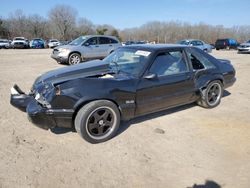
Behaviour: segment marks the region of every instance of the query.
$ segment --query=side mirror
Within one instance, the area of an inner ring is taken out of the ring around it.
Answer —
[[[151,79],[156,79],[157,77],[158,76],[154,73],[149,73],[143,77],[144,79],[153,80]]]

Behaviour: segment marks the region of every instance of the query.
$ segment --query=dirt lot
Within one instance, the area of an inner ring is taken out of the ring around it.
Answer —
[[[53,131],[46,131],[33,126],[28,120],[25,114],[12,107],[9,103],[10,87],[16,82],[23,90],[28,91],[34,80],[39,74],[58,67],[63,67],[50,58],[51,50],[0,50],[0,168],[0,188],[31,187],[51,188],[76,187],[148,187],[181,188],[192,187],[196,184],[204,186],[206,179],[225,188],[250,188],[250,59],[250,55],[237,54],[236,51],[216,51],[212,53],[215,57],[228,59],[232,61],[237,71],[237,81],[235,85],[228,89],[220,105],[216,108],[208,110],[195,105],[189,105],[140,118],[123,124],[119,135],[107,142],[95,145],[90,144],[81,139],[75,132],[59,129]]]

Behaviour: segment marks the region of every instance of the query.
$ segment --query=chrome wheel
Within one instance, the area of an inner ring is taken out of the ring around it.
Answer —
[[[70,65],[79,64],[81,60],[80,57],[80,55],[75,53],[71,55],[70,55],[69,59],[69,63]]]

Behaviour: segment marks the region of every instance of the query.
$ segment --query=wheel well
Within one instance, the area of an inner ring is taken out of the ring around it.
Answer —
[[[68,57],[69,59],[70,55],[72,55],[74,53],[79,54],[81,59],[82,59],[81,54],[81,53],[77,51],[74,51],[70,53]]]
[[[121,116],[121,110],[119,106],[115,101],[110,99],[103,98],[101,99],[96,99],[85,101],[81,103],[76,107],[72,117],[72,125],[74,128],[73,124],[74,125],[75,118],[79,110],[85,105],[93,101],[100,100],[106,100],[111,102],[115,104],[117,107],[119,111],[119,112]]]
[[[220,81],[222,85],[223,88],[224,84],[222,79],[213,79],[215,80],[210,80],[209,83],[208,81],[206,85],[200,88],[201,91],[202,89],[202,91],[207,88],[207,87],[211,82],[216,81]]]

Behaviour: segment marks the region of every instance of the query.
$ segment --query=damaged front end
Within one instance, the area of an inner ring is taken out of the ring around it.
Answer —
[[[24,112],[27,112],[29,120],[33,123],[39,127],[48,130],[46,129],[52,128],[56,126],[56,122],[53,115],[50,110],[51,106],[47,100],[45,99],[51,97],[51,92],[48,92],[47,89],[52,89],[45,86],[43,90],[44,91],[32,90],[29,94],[25,94],[17,85],[14,85],[11,89],[11,93],[10,102],[13,106]]]
[[[32,95],[28,95],[26,94],[15,84],[11,89],[11,94],[10,103],[15,107],[24,112],[26,112],[26,108],[29,103],[33,100],[35,100],[33,96]]]

